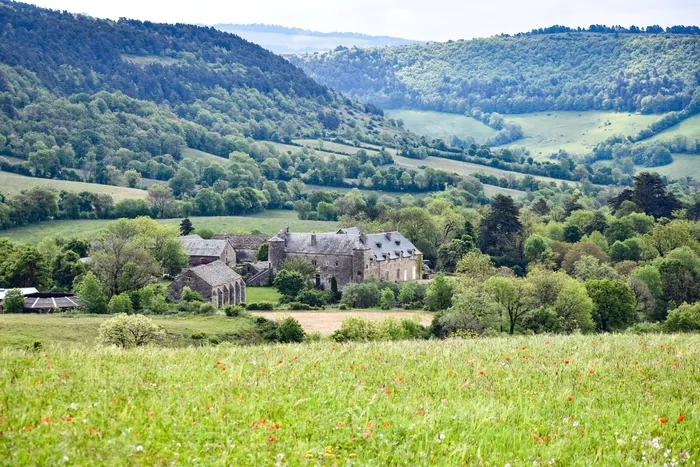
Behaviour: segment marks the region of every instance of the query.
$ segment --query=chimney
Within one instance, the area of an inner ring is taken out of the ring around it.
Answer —
[[[392,236],[392,233],[390,232],[385,232],[385,237],[386,235],[387,240],[391,240]]]
[[[313,233],[311,235],[311,245],[314,246],[317,244],[317,240],[316,235],[317,234]]]

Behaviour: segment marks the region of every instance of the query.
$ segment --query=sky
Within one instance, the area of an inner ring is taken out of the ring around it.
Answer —
[[[205,24],[230,23],[243,24],[256,23],[273,24],[325,32],[339,31],[392,36],[410,39],[443,41],[528,31],[535,28],[559,24],[574,27],[594,24],[621,25],[700,25],[700,0],[433,0],[229,0],[164,1],[160,0],[28,0],[37,6],[88,14],[96,17],[117,19],[121,17],[157,22]]]

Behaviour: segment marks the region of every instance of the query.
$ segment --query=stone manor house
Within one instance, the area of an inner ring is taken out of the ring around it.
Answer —
[[[307,262],[316,267],[315,288],[329,290],[335,285],[339,291],[346,285],[374,278],[400,282],[420,279],[422,275],[423,257],[421,252],[398,231],[373,234],[365,234],[353,227],[327,233],[294,233],[287,227],[271,238],[259,236],[216,235],[213,240],[205,240],[194,236],[182,237],[181,240],[190,259],[191,267],[176,277],[171,287],[170,300],[179,300],[186,285],[217,306],[245,302],[246,286],[270,284],[287,259],[295,259]],[[255,252],[266,242],[269,248],[268,262],[255,262]]]

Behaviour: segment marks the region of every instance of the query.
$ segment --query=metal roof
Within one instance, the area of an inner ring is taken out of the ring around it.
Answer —
[[[25,296],[29,294],[38,293],[37,289],[33,287],[29,287],[27,288],[19,288],[19,289],[24,297]],[[0,300],[4,300],[5,297],[7,292],[13,289],[0,288]]]

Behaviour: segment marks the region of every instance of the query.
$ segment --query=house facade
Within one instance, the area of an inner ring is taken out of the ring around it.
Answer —
[[[283,262],[288,259],[297,259],[313,264],[317,269],[315,287],[330,290],[334,281],[340,291],[348,283],[359,282],[373,278],[400,282],[421,279],[423,254],[408,240],[398,232],[387,232],[376,234],[364,234],[356,228],[342,229],[336,232],[326,233],[293,233],[287,228],[269,240],[269,260],[272,274],[275,275],[281,270]]]
[[[267,242],[269,236],[261,235],[244,235],[222,234],[217,234],[212,237],[212,239],[228,241],[231,246],[236,252],[236,258],[238,262],[256,262],[256,254],[260,247]]]
[[[181,299],[184,287],[188,287],[199,294],[207,301],[211,302],[214,306],[219,307],[226,305],[237,305],[246,300],[246,284],[243,278],[222,261],[218,260],[209,263],[191,267],[175,278],[170,287],[169,301],[177,301]]]
[[[206,240],[196,235],[190,235],[179,238],[185,252],[189,257],[189,262],[190,266],[196,266],[211,263],[215,261],[220,261],[229,266],[235,266],[237,259],[236,252],[232,246],[227,240],[217,239]]]

